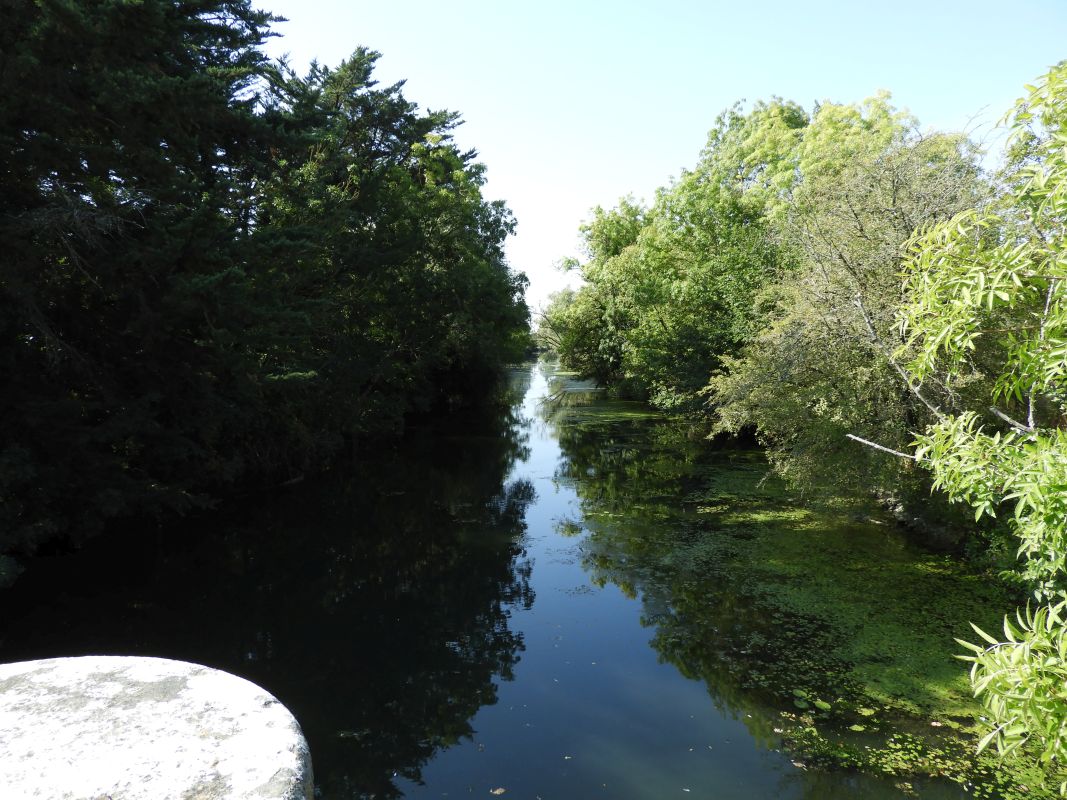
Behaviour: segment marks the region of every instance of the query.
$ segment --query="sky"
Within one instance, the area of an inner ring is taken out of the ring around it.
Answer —
[[[527,300],[536,312],[550,293],[578,280],[554,266],[565,257],[582,257],[579,227],[595,206],[612,207],[625,195],[648,200],[682,170],[695,166],[717,114],[734,103],[780,96],[811,108],[814,102],[858,102],[884,88],[890,91],[897,106],[912,111],[924,129],[965,131],[996,146],[995,124],[1029,83],[1067,55],[1067,0],[897,0],[893,2],[810,0],[641,0],[525,0],[256,0],[253,5],[287,18],[266,48],[272,56],[286,55],[299,72],[314,59],[335,66],[362,44],[383,54],[374,74],[382,85],[405,80],[404,96],[424,109],[457,111],[465,120],[454,136],[461,149],[475,149],[487,169],[486,198],[504,200],[518,219],[517,232],[506,245],[509,263],[530,278]]]

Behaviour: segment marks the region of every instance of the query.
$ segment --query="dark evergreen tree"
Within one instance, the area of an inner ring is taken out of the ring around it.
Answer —
[[[448,139],[458,117],[449,113],[420,114],[395,86],[379,90],[370,78],[376,54],[362,50],[335,71],[317,66],[303,79],[260,52],[272,18],[241,0],[119,2],[115,0],[2,0],[5,24],[0,32],[0,146],[0,369],[0,550],[30,549],[53,537],[93,533],[113,517],[178,512],[210,503],[236,486],[279,481],[326,462],[345,437],[397,429],[406,412],[468,391],[518,351],[527,327],[522,278],[509,271],[500,248],[513,223],[505,208],[481,199],[481,168]]]

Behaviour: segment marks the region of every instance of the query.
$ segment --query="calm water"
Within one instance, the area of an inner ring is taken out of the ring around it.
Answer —
[[[311,745],[319,791],[324,798],[458,797],[571,798],[902,798],[889,781],[799,768],[779,748],[773,703],[745,687],[744,676],[716,661],[715,631],[728,619],[745,626],[745,608],[726,608],[709,593],[706,613],[679,609],[680,590],[658,562],[643,557],[643,541],[673,535],[656,527],[656,504],[681,500],[696,452],[669,425],[633,404],[603,401],[541,364],[513,375],[514,405],[500,417],[445,430],[415,431],[403,444],[347,473],[293,487],[174,533],[145,530],[96,544],[79,555],[37,565],[0,598],[0,661],[96,653],[157,655],[204,663],[250,678],[278,696],[300,719]],[[950,785],[918,786],[924,797],[959,797]]]

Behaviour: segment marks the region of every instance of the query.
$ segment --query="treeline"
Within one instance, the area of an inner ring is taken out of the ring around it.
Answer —
[[[1033,595],[1029,605],[1003,624],[1003,637],[986,633],[970,649],[973,688],[989,712],[990,730],[979,744],[1006,755],[1030,751],[1053,776],[1067,757],[1067,503],[1067,62],[1061,62],[1027,89],[1007,118],[1008,144],[1002,169],[987,174],[976,147],[963,136],[921,132],[882,95],[858,105],[823,104],[810,111],[778,99],[721,115],[696,168],[660,191],[649,208],[627,200],[611,211],[597,210],[584,230],[589,258],[578,266],[586,282],[580,290],[555,297],[539,333],[568,366],[623,391],[645,395],[656,405],[704,416],[713,431],[755,430],[778,471],[799,488],[835,492],[850,488],[892,499],[919,498],[928,509],[939,496],[1016,538],[1004,551],[1021,561],[1015,577]]]
[[[757,103],[747,112],[737,105],[719,117],[696,167],[659,191],[650,207],[626,199],[609,212],[598,207],[583,230],[588,259],[577,265],[586,285],[555,297],[542,320],[541,339],[558,352],[565,365],[631,395],[645,397],[662,409],[705,415],[717,431],[755,430],[779,473],[809,493],[872,489],[888,498],[907,499],[926,478],[913,465],[847,439],[850,433],[902,451],[932,418],[927,405],[909,389],[897,366],[902,335],[894,314],[902,303],[901,260],[913,232],[991,199],[995,186],[982,170],[977,150],[964,136],[920,133],[917,122],[882,94],[857,105],[822,104],[810,110],[780,99]],[[930,387],[933,403],[984,390],[986,378],[976,373],[956,387]]]
[[[482,198],[483,168],[451,141],[457,114],[421,111],[402,95],[401,84],[382,88],[371,77],[377,54],[363,48],[335,69],[315,65],[303,76],[261,52],[273,19],[244,0],[149,0],[139,3],[6,0],[0,37],[0,375],[0,551],[30,550],[48,541],[89,535],[116,517],[168,514],[200,507],[237,488],[262,487],[297,477],[365,437],[397,431],[406,415],[481,395],[503,364],[521,355],[529,340],[524,277],[508,269],[501,246],[515,225],[507,208]]]

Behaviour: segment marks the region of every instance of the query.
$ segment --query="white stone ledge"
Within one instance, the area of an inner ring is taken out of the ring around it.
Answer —
[[[95,656],[55,659],[0,665],[0,797],[4,800],[253,800],[311,800],[313,786],[310,753],[296,720],[278,700],[253,683],[227,673],[194,664],[158,658]]]

